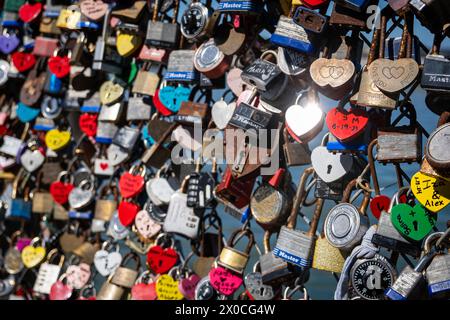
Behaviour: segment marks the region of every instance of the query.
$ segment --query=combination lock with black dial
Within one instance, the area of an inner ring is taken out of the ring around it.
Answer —
[[[189,6],[184,12],[181,18],[180,26],[181,32],[186,39],[191,40],[201,40],[205,38],[210,36],[218,19],[220,15],[220,11],[214,11],[211,16],[209,9],[206,6],[199,2],[192,2]]]

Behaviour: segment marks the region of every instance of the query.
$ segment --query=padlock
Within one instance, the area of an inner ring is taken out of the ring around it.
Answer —
[[[75,30],[79,29],[78,28],[78,23],[80,22],[81,18],[81,12],[79,6],[75,5],[71,5],[71,6],[65,8],[60,11],[60,14],[56,23],[56,26],[62,29]]]
[[[223,13],[232,14],[238,14],[247,15],[256,14],[260,13],[261,9],[257,1],[253,0],[221,0],[219,3],[219,11]]]
[[[104,17],[103,25],[102,34],[98,39],[95,46],[95,50],[92,67],[93,70],[99,70],[112,73],[119,74],[122,72],[122,64],[124,60],[118,53],[115,47],[110,45],[108,41],[111,32],[110,30],[111,10],[112,10],[110,5]]]
[[[61,29],[57,27],[56,23],[58,18],[60,14],[60,10],[56,9],[56,7],[53,11],[52,8],[47,5],[46,5],[43,13],[41,19],[39,26],[39,32],[43,33],[44,34],[49,34],[60,35],[61,33]]]
[[[138,276],[140,265],[140,258],[135,252],[131,252],[124,256],[122,261],[119,267],[115,271],[111,279],[111,283],[115,285],[120,286],[124,288],[129,289],[133,286]],[[136,264],[135,269],[125,267],[130,260],[134,260]]]
[[[384,297],[384,293],[395,281],[397,274],[395,269],[389,261],[384,257],[376,253],[373,258],[364,259],[358,259],[353,265],[350,271],[350,279],[352,288],[355,294],[365,300],[382,300]]]
[[[313,269],[336,273],[341,273],[344,266],[347,253],[331,245],[325,236],[323,231],[319,237],[316,240],[314,248],[312,267]]]
[[[427,237],[424,243],[424,251],[422,254],[420,259],[414,269],[407,265],[401,272],[396,280],[391,287],[386,290],[385,295],[392,300],[408,300],[406,299],[414,300],[424,298],[424,290],[426,286],[426,281],[424,272],[428,267],[436,255],[437,253],[431,246],[431,241],[436,238],[436,235],[440,236],[441,234],[434,233]]]
[[[373,236],[371,241],[375,244],[382,247],[408,254],[415,257],[419,256],[420,250],[416,244],[410,242],[403,237],[396,229],[393,225],[391,221],[391,210],[394,204],[398,203],[400,195],[409,189],[407,188],[403,188],[398,191],[394,196],[391,201],[390,207],[388,211],[383,210],[379,219],[376,233]]]
[[[24,266],[23,262],[21,258],[21,251],[18,250],[17,243],[18,237],[23,233],[20,230],[13,233],[8,241],[9,243],[9,247],[6,251],[4,257],[4,267],[7,272],[12,275],[16,275],[23,270]]]
[[[163,231],[170,233],[176,233],[184,236],[190,239],[197,239],[198,234],[200,218],[194,214],[194,209],[187,206],[187,197],[186,190],[188,179],[185,179],[182,184],[179,190],[173,194],[172,193],[167,211],[167,215],[163,225]]]
[[[212,168],[211,172],[201,172],[201,162],[200,158],[197,163],[195,173],[191,174],[187,183],[187,206],[192,208],[201,209],[208,207],[212,203],[213,199],[213,191],[216,185],[216,175],[217,165],[215,159],[213,159],[212,164]]]
[[[111,280],[114,274],[110,274],[112,275],[108,278],[108,280],[103,283],[96,297],[96,300],[120,300],[124,294],[125,292],[125,288],[121,286],[113,284]]]
[[[381,25],[374,33],[370,52],[368,56],[367,63],[361,76],[360,86],[358,94],[357,103],[358,105],[366,107],[381,108],[390,110],[395,108],[398,94],[390,95],[389,96],[384,93],[376,86],[369,73],[368,69],[375,60],[378,46],[377,43],[380,43],[379,47],[384,48],[387,19],[384,15],[381,18]],[[384,50],[379,49],[378,52],[379,59],[384,59]]]
[[[442,32],[435,32],[434,39],[432,49],[430,53],[426,56],[423,66],[423,70],[421,80],[421,87],[430,92],[442,93],[450,91],[450,87],[447,80],[448,70],[450,70],[450,60],[443,55],[439,54],[441,45],[443,38]]]
[[[307,168],[303,173],[296,193],[290,215],[288,219],[287,225],[281,227],[275,248],[273,250],[273,254],[287,262],[300,267],[309,268],[312,262],[312,257],[314,249],[315,233],[317,229],[324,202],[324,199],[317,199],[316,206],[309,230],[306,233],[301,231],[294,230],[296,223],[299,206],[304,200],[306,193],[306,182],[309,176],[313,174],[314,170],[313,168]]]
[[[68,199],[71,208],[78,210],[86,208],[94,200],[95,194],[94,190],[95,188],[95,182],[93,176],[90,180],[86,180],[82,181],[79,185],[70,191]],[[82,214],[76,211],[74,215],[80,218],[84,218]],[[69,211],[69,217],[71,214]],[[91,214],[87,215],[90,217]]]
[[[449,295],[449,283],[450,275],[449,273],[450,257],[449,253],[444,251],[448,249],[448,234],[449,230],[443,233],[439,232],[437,234],[431,234],[428,238],[433,238],[433,235],[436,235],[438,238],[436,244],[438,250],[438,254],[434,256],[430,264],[426,269],[425,274],[427,280],[428,288],[428,292],[432,299],[447,299]]]
[[[40,214],[50,214],[53,210],[54,201],[50,193],[45,191],[41,190],[40,185],[42,175],[40,171],[37,178],[36,189],[32,190],[30,196],[31,194],[32,202],[32,212]]]
[[[51,286],[58,280],[64,261],[64,256],[58,253],[57,249],[53,249],[48,253],[46,262],[41,264],[39,270],[36,280],[33,287],[33,291],[43,294],[50,294]],[[58,254],[60,255],[58,264],[51,263],[54,258],[58,256]]]
[[[286,162],[289,167],[294,166],[298,166],[307,165],[311,163],[311,152],[307,143],[298,143],[289,139],[288,132],[286,127],[283,131],[284,140],[283,149]]]
[[[343,7],[350,9],[357,12],[364,12],[368,6],[371,2],[370,0],[337,0],[336,3]]]
[[[245,294],[246,298],[243,294],[238,298],[242,298],[244,301],[247,298],[253,301],[256,300],[272,300],[274,297],[274,288],[270,285],[264,284],[262,278],[261,272],[258,272],[260,262],[258,260],[253,267],[253,271],[247,274],[244,279],[244,284],[246,288]]]
[[[312,32],[306,30],[295,22],[292,17],[295,11],[295,7],[291,10],[291,14],[288,16],[281,15],[277,24],[275,31],[272,35],[270,39],[271,43],[280,46],[290,48],[296,50],[305,54],[312,55],[315,53],[317,40],[316,35]]]
[[[170,53],[166,72],[164,75],[164,80],[169,81],[192,82],[198,80],[198,74],[194,66],[194,62],[195,50],[175,50]]]
[[[442,147],[443,146],[448,144],[450,126],[449,122],[450,118],[450,112],[443,112],[439,119],[437,128],[431,133],[428,139],[427,144],[425,150],[425,156],[430,165],[437,170],[441,170],[444,172],[448,172],[450,169],[450,157],[447,149]]]
[[[157,89],[158,89],[160,80],[159,71],[160,73],[160,65],[158,64],[145,63],[142,69],[139,70],[137,75],[134,81],[132,92],[149,96],[154,96]]]
[[[285,224],[292,203],[289,198],[289,195],[293,194],[293,190],[290,187],[291,177],[283,168],[279,168],[267,183],[266,181],[258,187],[254,192],[250,204],[251,212],[257,223],[265,230],[277,230],[281,225]]]
[[[180,25],[180,29],[183,36],[187,39],[193,41],[197,40],[198,41],[203,40],[211,35],[214,31],[215,26],[217,21],[220,16],[220,11],[214,11],[211,15],[211,9],[200,2],[196,0],[193,0],[188,6],[183,13],[181,18]]]
[[[155,143],[151,147],[151,148],[146,150],[143,155],[141,159],[143,163],[149,166],[158,167],[156,168],[161,168],[170,156],[171,154],[169,150],[162,145],[172,132],[179,124],[172,123],[169,127],[164,128],[163,131],[157,140],[155,138]]]
[[[127,151],[129,153],[131,153],[137,142],[140,135],[140,129],[129,126],[125,126],[120,128],[119,129],[114,136],[112,142],[116,145]]]
[[[413,17],[409,14],[405,14],[404,28],[399,51],[399,59],[394,61],[381,58],[374,61],[368,66],[369,75],[373,82],[379,89],[388,94],[394,94],[409,87],[417,79],[419,72],[419,64],[412,58],[413,40],[413,34],[409,30],[412,24]],[[384,41],[383,36],[382,37],[381,41]]]
[[[364,198],[359,208],[350,203],[350,197],[351,191],[357,184],[357,180],[352,180],[346,187],[341,203],[333,207],[328,214],[324,223],[324,231],[326,238],[332,246],[336,247],[344,251],[350,251],[361,242],[364,235],[367,231],[369,227],[369,217],[365,214],[370,201],[370,193],[364,190]]]
[[[243,273],[247,265],[249,259],[249,255],[252,248],[254,244],[254,236],[251,230],[247,229],[242,230],[238,229],[232,233],[226,246],[222,250],[219,257],[218,262],[217,260],[218,265],[235,272],[239,274]],[[237,243],[241,237],[247,237],[248,241],[247,245],[244,251],[240,251],[234,248]]]
[[[110,221],[113,215],[117,208],[118,199],[118,195],[117,188],[109,185],[107,185],[100,189],[99,193],[99,197],[96,201],[95,212],[94,219],[105,221]],[[108,198],[109,193],[113,196],[113,199]]]
[[[148,23],[145,44],[160,48],[173,48],[179,43],[180,33],[180,29],[177,23],[177,19],[179,7],[179,0],[175,0],[175,7],[171,23],[164,22],[158,21],[158,13],[160,2],[159,0],[154,3],[153,8],[153,15],[152,19]]]
[[[217,46],[214,39],[210,39],[210,40],[202,44],[196,51],[194,57],[194,65],[196,69],[210,79],[217,79],[223,76],[228,68],[230,64],[230,58],[223,53],[218,45]]]
[[[21,181],[24,170],[22,168],[22,174],[18,174],[13,184],[13,189],[11,202],[10,204],[11,208],[7,217],[5,218],[15,220],[13,219],[24,220],[30,220],[31,218],[32,207],[32,203],[29,199],[29,188],[25,187],[23,191],[23,198],[18,198],[19,189],[18,191],[20,181]]]
[[[333,8],[329,21],[330,25],[347,29],[366,31],[370,29],[367,22],[369,21],[370,16],[369,12],[357,12],[351,9],[345,7],[335,2]]]
[[[37,104],[42,95],[46,80],[48,74],[43,70],[44,59],[39,59],[33,69],[28,73],[27,78],[24,84],[21,88],[20,93],[20,101],[24,104],[28,106],[32,106]]]
[[[306,30],[316,33],[321,34],[325,31],[328,25],[328,17],[319,13],[319,12],[307,8],[302,6],[298,6],[293,17],[293,21],[302,27]]]
[[[416,119],[415,109],[412,105],[408,104],[400,108],[401,111],[409,113],[408,117],[410,121],[409,126],[378,128],[377,149],[377,161],[384,163],[403,163],[420,162],[422,155],[422,133],[420,128],[415,125]],[[392,123],[398,123],[397,119]]]
[[[449,4],[445,1],[439,0],[410,0],[410,6],[421,23],[433,32],[440,32],[445,25],[449,23],[448,14],[450,12],[450,8]]]
[[[294,270],[290,266],[287,262],[280,258],[275,256],[272,252],[270,248],[270,241],[271,231],[265,231],[264,236],[264,253],[259,258],[260,270],[261,268],[262,282],[265,284],[275,285],[287,282],[295,276]]]
[[[94,257],[96,252],[100,249],[100,245],[98,241],[94,243],[92,243],[89,241],[85,241],[79,246],[73,250],[73,254],[80,259],[81,263],[86,263],[84,264],[90,265],[93,263]]]
[[[136,94],[129,98],[128,103],[127,109],[126,116],[127,121],[137,121],[150,120],[152,115],[152,108],[148,100],[143,96],[138,96]]]
[[[116,25],[116,47],[117,51],[120,56],[125,58],[130,57],[138,51],[142,45],[143,41],[143,35],[139,28],[139,25],[130,23],[126,23],[122,21]]]

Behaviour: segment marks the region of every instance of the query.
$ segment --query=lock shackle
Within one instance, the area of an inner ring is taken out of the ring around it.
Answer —
[[[260,260],[257,260],[253,266],[252,271],[254,273],[260,272]]]
[[[269,55],[273,56],[274,57],[276,62],[274,63],[277,64],[278,62],[278,56],[277,52],[276,52],[273,50],[267,50],[265,51],[261,54],[260,59],[263,60],[270,62],[271,62],[270,60],[266,59],[265,58]]]
[[[294,229],[296,225],[298,212],[301,205],[306,195],[306,191],[305,187],[307,182],[307,179],[315,172],[313,167],[308,167],[310,168],[305,169],[301,177],[300,182],[295,195],[291,212],[288,218],[286,227],[290,229]]]
[[[393,206],[399,204],[399,197],[405,193],[407,193],[411,191],[412,190],[408,187],[402,187],[394,194],[391,200],[390,207],[389,206],[389,211],[390,213],[393,207]]]
[[[273,233],[267,230],[266,230],[264,234],[263,243],[264,249],[264,253],[267,254],[271,252],[270,239],[272,234]]]
[[[297,292],[301,290],[303,291],[303,300],[309,300],[309,295],[306,288],[302,285],[297,285],[290,291],[290,286],[287,286],[283,294],[283,300],[290,300],[291,297]]]
[[[450,226],[441,236],[437,241],[436,243],[436,247],[442,249],[446,244],[448,248],[449,242],[450,230]],[[446,242],[445,244],[442,242]]]
[[[356,189],[357,184],[357,180],[355,179],[354,179],[350,181],[344,190],[343,195],[341,202],[342,203],[350,203],[350,197],[353,190]]]
[[[376,195],[380,195],[381,193],[377,174],[376,169],[374,158],[373,151],[378,142],[378,139],[373,139],[368,146],[368,156],[370,172],[373,183],[375,194]]]
[[[25,233],[21,230],[18,230],[14,232],[8,240],[10,247],[10,248],[13,247],[13,246],[16,242],[18,237],[19,237],[23,234]]]
[[[41,242],[42,245],[42,242],[40,238],[38,237],[34,237],[31,241],[29,245],[29,246],[36,247],[36,245],[39,243],[37,242]]]
[[[130,260],[134,260],[136,262],[136,266],[135,270],[137,271],[140,269],[141,263],[140,258],[138,254],[134,252],[130,252],[124,256],[122,261],[120,265],[120,267],[124,267]]]
[[[234,247],[237,243],[242,237],[246,237],[248,238],[248,242],[246,247],[244,251],[245,253],[249,254],[255,242],[253,232],[249,229],[243,229],[245,230],[240,229],[236,229],[231,235],[228,241],[228,247]]]
[[[161,233],[156,237],[155,241],[155,245],[163,244],[162,245],[166,244],[167,243],[163,240],[170,240],[170,246],[167,247],[174,247],[175,243],[173,237],[166,233]],[[160,242],[161,241],[163,242]]]
[[[91,297],[95,297],[97,294],[97,292],[93,283],[91,282],[87,284],[82,288],[80,290],[80,294],[79,292],[80,297],[85,297],[83,298]],[[86,290],[88,293],[90,289],[90,296],[86,296]]]
[[[58,175],[57,177],[57,181],[62,182],[63,177],[64,177],[68,176],[69,178],[69,183],[72,184],[73,182],[73,176],[68,172],[70,171],[61,171]]]
[[[151,274],[150,270],[146,270],[140,274],[136,281],[136,284],[142,283],[147,284],[156,282],[152,276],[152,272]]]
[[[435,232],[433,233],[432,233],[425,238],[423,247],[424,253],[424,255],[430,254],[435,246],[436,247],[437,247],[437,243],[445,234],[445,232]]]
[[[52,259],[58,256],[59,254],[60,258],[58,264],[61,269],[65,260],[65,256],[58,251],[58,249],[54,248],[56,249],[52,249],[47,255],[47,257],[46,259],[47,263],[51,263]]]
[[[146,168],[145,165],[141,164],[137,165],[134,165],[129,169],[129,173],[134,175],[136,171],[137,170],[138,170],[137,173],[138,174],[142,177],[145,177],[146,172]]]
[[[177,266],[176,266],[174,267],[167,272],[167,276],[168,275],[173,278],[171,279],[177,280],[179,279],[181,275],[180,268]]]

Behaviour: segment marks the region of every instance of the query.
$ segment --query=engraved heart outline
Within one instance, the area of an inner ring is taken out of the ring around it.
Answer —
[[[417,78],[419,74],[419,66],[415,60],[410,58],[403,58],[398,60],[378,59],[371,63],[368,68],[369,76],[377,88],[382,91],[390,93],[396,93],[410,86]]]
[[[353,79],[355,72],[355,67],[352,61],[345,59],[334,59],[319,58],[312,63],[310,67],[310,75],[315,84],[321,87],[326,87],[337,88],[342,86],[346,84]]]

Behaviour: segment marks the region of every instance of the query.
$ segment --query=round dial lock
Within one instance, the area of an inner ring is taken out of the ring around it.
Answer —
[[[337,205],[331,209],[325,221],[325,227],[324,229],[327,240],[335,247],[340,248],[347,246],[356,236],[360,228],[361,223],[360,214],[356,207],[347,203],[343,203]]]
[[[207,7],[202,4],[197,2],[198,3],[191,3],[189,7],[185,11],[182,16],[180,28],[182,35],[188,39],[194,39],[204,35],[209,20],[208,16],[209,12]]]
[[[218,78],[223,75],[228,67],[228,63],[226,63],[225,56],[221,51],[215,44],[213,38],[200,46],[197,50],[194,56],[194,65],[196,69],[200,72],[204,73],[211,79]]]
[[[48,119],[54,119],[58,117],[61,113],[62,112],[61,101],[54,97],[46,96],[45,95],[41,103],[41,112],[44,117]]]
[[[377,254],[373,259],[362,259],[357,261],[353,266],[350,273],[352,287],[359,296],[367,300],[379,300],[383,298],[385,290],[393,284],[395,280],[396,274],[394,269],[385,258]]]
[[[164,222],[167,215],[167,213],[161,208],[155,205],[149,200],[150,201],[147,201],[144,207],[144,210],[146,210],[151,218],[157,223],[162,225]]]

